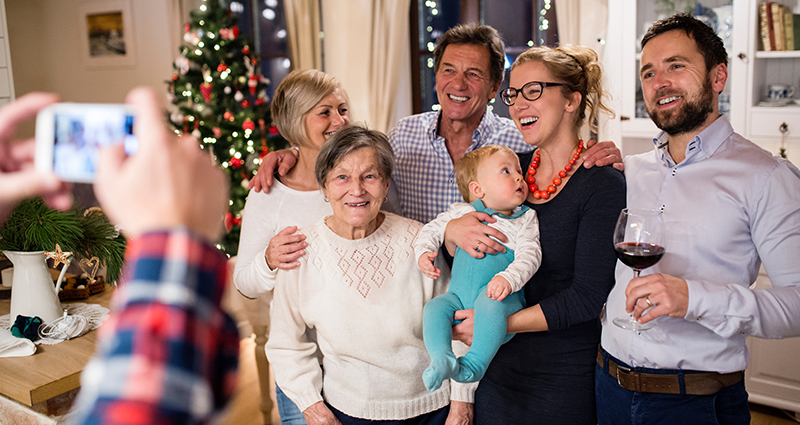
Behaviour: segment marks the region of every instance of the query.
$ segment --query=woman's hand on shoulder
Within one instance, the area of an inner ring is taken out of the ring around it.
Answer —
[[[584,155],[584,167],[589,168],[595,165],[600,166],[605,166],[610,165],[619,170],[624,172],[624,165],[620,150],[613,141],[596,142],[595,140],[589,140],[586,145],[587,149]]]
[[[272,270],[278,269],[289,270],[297,267],[301,264],[298,260],[305,253],[304,249],[309,245],[305,242],[306,236],[302,234],[296,234],[297,226],[289,226],[281,231],[271,239],[266,249],[265,258],[268,267]]]
[[[460,248],[475,258],[481,258],[486,254],[494,255],[500,252],[505,252],[505,247],[490,237],[492,236],[503,242],[507,242],[506,236],[501,232],[483,223],[483,221],[492,223],[497,220],[485,213],[479,212],[470,212],[462,217],[449,221],[446,227],[445,234],[445,245],[451,255],[454,255],[456,246]]]
[[[263,158],[256,175],[249,181],[247,189],[253,189],[257,192],[262,191],[268,194],[273,182],[273,176],[277,169],[279,176],[285,176],[289,170],[293,168],[297,161],[297,153],[296,149],[289,148],[270,152]]]
[[[308,425],[341,425],[341,423],[326,405],[321,401],[313,404],[303,411],[303,414]]]

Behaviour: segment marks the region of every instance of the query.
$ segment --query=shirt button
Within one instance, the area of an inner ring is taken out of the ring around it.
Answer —
[[[665,210],[665,205],[662,205],[659,209],[659,210],[662,214]]]
[[[676,171],[678,170],[674,169],[672,171],[672,176],[675,176],[676,175]]]
[[[453,183],[453,180],[451,179],[448,180],[449,183]]]
[[[698,316],[696,319],[696,321],[698,321],[702,320],[702,316]]]

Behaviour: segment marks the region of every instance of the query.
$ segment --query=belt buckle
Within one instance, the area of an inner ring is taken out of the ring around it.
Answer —
[[[630,368],[619,365],[617,365],[616,376],[616,380],[617,378],[618,385],[623,386],[621,383],[620,378],[620,371],[621,369],[623,373],[627,374],[631,372]]]

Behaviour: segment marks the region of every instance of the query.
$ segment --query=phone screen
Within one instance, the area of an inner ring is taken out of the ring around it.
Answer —
[[[138,150],[138,141],[133,134],[133,127],[134,117],[131,112],[122,108],[96,106],[92,107],[67,108],[55,111],[53,115],[54,122],[53,133],[54,138],[53,153],[53,171],[63,179],[70,181],[92,181],[96,172],[99,158],[99,147],[123,143],[127,154],[131,155]]]

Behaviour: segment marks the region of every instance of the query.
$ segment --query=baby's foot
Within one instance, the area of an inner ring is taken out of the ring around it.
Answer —
[[[430,392],[437,390],[441,385],[444,379],[449,379],[456,373],[457,363],[455,356],[451,353],[444,355],[432,356],[431,364],[423,373],[422,378],[427,390]]]
[[[486,371],[486,366],[482,365],[481,362],[476,361],[475,362],[467,352],[467,355],[457,358],[457,370],[453,377],[455,381],[463,383],[475,382],[481,380]]]

